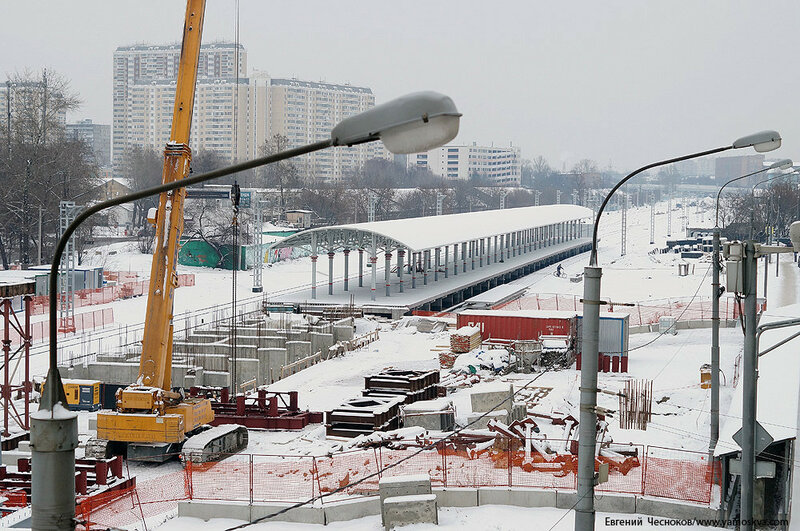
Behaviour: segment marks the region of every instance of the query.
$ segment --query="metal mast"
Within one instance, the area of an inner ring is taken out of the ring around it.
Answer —
[[[74,315],[74,289],[75,255],[74,235],[68,239],[61,261],[59,272],[59,331],[66,332],[75,332]],[[63,235],[70,224],[75,219],[76,207],[75,203],[71,201],[61,201],[59,205],[60,214],[59,221],[59,236]]]

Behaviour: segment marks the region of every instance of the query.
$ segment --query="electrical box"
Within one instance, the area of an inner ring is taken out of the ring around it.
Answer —
[[[744,293],[743,282],[743,261],[739,260],[726,260],[726,291],[734,293]]]

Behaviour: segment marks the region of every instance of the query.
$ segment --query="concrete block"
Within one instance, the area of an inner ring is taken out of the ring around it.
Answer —
[[[471,401],[472,411],[476,413],[480,413],[495,410],[499,410],[504,409],[511,412],[512,406],[512,401],[513,389],[510,385],[508,390],[498,391],[492,391],[477,393],[472,393],[470,397]]]
[[[291,329],[285,331],[285,336],[286,334],[287,341],[309,341],[309,332],[306,330]]]
[[[538,490],[522,488],[494,487],[482,487],[478,489],[478,505],[505,505],[525,507],[554,507],[557,501],[556,490]]]
[[[270,521],[276,521],[291,522],[309,524],[325,525],[325,510],[322,508],[318,508],[307,506],[292,509],[276,517],[271,518]],[[251,511],[251,521],[262,517],[267,516],[292,505],[292,504],[277,504],[253,504]]]
[[[421,427],[428,430],[443,431],[451,431],[455,423],[454,411],[446,411],[444,412],[423,412],[404,415],[404,427]]]
[[[286,341],[287,341],[286,337],[274,335],[272,336],[261,337],[261,348],[279,348],[284,349]]]
[[[23,458],[31,458],[31,452],[24,452],[17,450],[7,450],[2,452],[2,465],[12,466],[16,467],[18,463],[18,459]]]
[[[384,521],[385,529],[390,530],[396,527],[401,526],[420,523],[432,523],[438,525],[438,513],[435,494],[421,494],[417,495],[400,496],[388,498],[383,501]]]
[[[27,452],[29,453],[31,451],[30,446],[30,441],[19,441],[18,445],[17,450],[21,452]]]
[[[635,496],[630,496],[601,493],[598,492],[595,498],[594,505],[597,511],[616,513],[631,514],[636,513],[636,500]]]
[[[704,506],[692,505],[682,502],[673,502],[665,500],[656,500],[651,498],[639,497],[635,497],[635,513],[668,518],[685,519],[693,518],[700,519],[712,519],[717,518],[717,513],[716,509]]]
[[[381,513],[382,519],[382,523],[385,523],[383,507],[385,499],[393,497],[399,497],[411,495],[424,495],[431,494],[431,483],[429,474],[418,474],[414,475],[389,476],[379,479],[379,492],[380,502],[382,509]]]
[[[500,421],[506,424],[509,424],[508,418],[509,416],[507,410],[501,410],[488,413],[474,413],[467,416],[467,420],[469,424],[469,429],[487,429],[489,421],[493,419]],[[486,415],[481,418],[480,419],[481,415]]]
[[[286,341],[286,350],[287,354],[286,359],[287,364],[309,356],[312,354],[311,345],[311,341]]]
[[[203,501],[191,500],[193,501],[180,501],[178,504],[178,517],[192,517],[202,519],[205,521],[216,518],[227,518],[241,520],[248,522],[252,521],[251,510],[249,503],[245,502]]]
[[[221,387],[230,387],[230,374],[226,371],[208,371],[207,369],[204,373],[204,385],[208,386]]]
[[[577,500],[577,495],[575,492],[561,491],[556,491],[556,502],[555,507],[562,509],[573,509],[575,504]]]
[[[343,326],[333,326],[333,337],[335,342],[343,342],[352,340],[354,337],[354,331],[353,327],[349,325]]]
[[[328,348],[332,346],[335,343],[333,334],[312,332],[310,334],[311,353],[322,352],[327,352]]]
[[[241,389],[241,385],[254,379],[256,380],[257,385],[263,385],[263,378],[259,370],[259,360],[257,359],[237,358],[235,362],[236,364],[236,383],[237,389]]]
[[[136,381],[138,376],[139,364],[127,362],[123,363],[109,362],[105,362],[99,363],[97,362],[88,364],[87,379],[99,380],[105,383],[126,385]]]
[[[434,488],[433,491],[437,498],[437,503],[439,507],[473,507],[478,505],[478,488]]]
[[[347,500],[324,505],[324,516],[326,525],[332,522],[352,520],[369,516],[379,515],[381,512],[381,504],[379,498],[371,497],[371,498],[352,500]]]

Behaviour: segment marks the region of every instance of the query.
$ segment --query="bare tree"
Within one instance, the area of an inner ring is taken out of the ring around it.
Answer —
[[[289,159],[266,165],[261,169],[260,176],[264,183],[268,186],[273,186],[279,189],[280,204],[279,206],[281,215],[286,207],[285,196],[285,189],[297,186],[300,182],[299,172],[297,166]],[[259,151],[261,156],[266,156],[276,154],[291,148],[288,138],[282,135],[276,134],[269,138],[261,147]]]

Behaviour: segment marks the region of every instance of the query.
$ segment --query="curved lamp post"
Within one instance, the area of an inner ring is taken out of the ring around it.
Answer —
[[[32,415],[31,430],[31,445],[36,464],[33,469],[32,488],[33,511],[41,522],[46,521],[58,529],[72,529],[75,506],[74,487],[70,496],[64,482],[72,482],[74,477],[74,449],[77,445],[77,419],[74,413],[70,414],[57,365],[57,317],[56,301],[58,269],[67,241],[81,223],[94,214],[111,207],[208,181],[239,172],[332,147],[356,145],[380,139],[391,153],[402,154],[429,150],[447,143],[457,135],[461,115],[450,97],[434,92],[427,91],[413,93],[374,107],[369,110],[341,121],[331,132],[329,139],[198,175],[188,177],[94,204],[79,214],[60,237],[55,250],[50,271],[49,286],[49,369],[39,411]]]
[[[719,334],[720,326],[719,303],[723,291],[720,287],[720,276],[721,270],[720,249],[719,209],[722,191],[730,184],[754,175],[778,169],[782,170],[790,168],[793,163],[791,159],[783,159],[767,167],[727,181],[721,186],[718,192],[715,205],[715,223],[713,231],[712,274],[712,334],[711,357],[711,401],[710,414],[711,418],[709,452],[709,462],[713,458],[713,454],[719,439]]]
[[[615,192],[635,175],[652,168],[734,149],[752,147],[759,152],[771,151],[781,146],[781,136],[775,131],[764,131],[735,140],[730,145],[646,165],[629,174],[615,185],[604,199],[597,213],[595,220],[589,266],[584,269],[583,322],[583,343],[581,347],[582,362],[581,371],[580,400],[578,484],[575,520],[575,531],[589,531],[594,529],[594,505],[596,429],[597,374],[599,338],[599,319],[600,293],[602,270],[597,264],[597,238],[599,222],[604,209]]]

